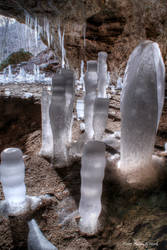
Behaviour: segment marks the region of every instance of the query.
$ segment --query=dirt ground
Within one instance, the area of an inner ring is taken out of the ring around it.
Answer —
[[[33,98],[23,99],[13,93],[13,97],[4,97],[4,90],[0,87],[0,109],[1,113],[0,126],[0,151],[8,147],[18,147],[22,149],[25,156],[26,173],[25,180],[27,191],[27,195],[36,196],[47,194],[51,195],[51,203],[43,205],[33,216],[47,239],[51,242],[60,250],[105,250],[109,249],[124,250],[150,249],[163,250],[167,249],[167,178],[165,174],[156,185],[151,187],[147,190],[136,190],[129,187],[122,186],[115,178],[115,174],[114,169],[107,167],[103,185],[102,204],[102,211],[99,220],[100,224],[98,233],[92,236],[88,236],[81,233],[78,225],[79,219],[78,208],[80,196],[80,160],[74,162],[70,167],[54,170],[49,162],[38,155],[41,145],[41,114],[39,97],[42,88],[38,88],[38,95]],[[17,229],[12,226],[10,218],[0,216],[0,249],[4,250],[11,249],[26,249],[22,241],[20,246],[16,248],[14,239],[17,235]],[[120,94],[118,90],[117,94],[111,94],[108,122],[107,123],[106,134],[110,134],[120,129]],[[155,153],[159,154],[164,148],[164,144],[167,140],[167,103],[165,103],[162,117],[156,140],[155,149]],[[79,122],[74,119],[73,132],[73,139],[77,140],[80,135]],[[4,199],[1,185],[0,187],[0,198]],[[80,96],[79,92],[76,96]]]

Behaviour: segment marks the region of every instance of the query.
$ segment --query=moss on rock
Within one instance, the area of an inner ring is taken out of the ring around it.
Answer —
[[[1,71],[6,67],[9,65],[13,64],[17,64],[23,62],[23,61],[27,61],[33,56],[30,52],[26,51],[23,50],[25,49],[20,49],[20,50],[11,54],[4,60],[2,62],[0,65],[0,71]]]

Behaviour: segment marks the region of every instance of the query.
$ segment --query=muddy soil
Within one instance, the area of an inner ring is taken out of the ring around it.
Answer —
[[[0,151],[8,147],[18,147],[22,149],[25,156],[26,174],[25,179],[28,195],[37,195],[49,194],[52,198],[52,202],[36,212],[34,216],[41,230],[47,239],[53,243],[60,250],[102,250],[112,249],[121,250],[152,249],[163,250],[167,249],[167,188],[166,165],[164,175],[160,178],[158,183],[147,190],[136,190],[122,185],[117,181],[114,167],[107,167],[104,180],[102,200],[103,208],[99,219],[100,223],[98,233],[93,236],[88,236],[80,233],[78,224],[79,220],[78,207],[80,196],[80,160],[76,161],[70,166],[62,169],[54,170],[49,162],[38,155],[41,145],[41,119],[40,102],[39,98],[41,91],[41,87],[38,90],[39,95],[28,99],[24,99],[15,94],[14,97],[5,97],[1,88],[0,105],[1,116],[0,123]],[[9,218],[0,216],[0,249],[4,250],[11,249],[16,249],[14,242],[14,229]],[[120,91],[116,95],[111,94],[110,103],[109,116],[106,130],[106,134],[109,134],[120,129]],[[167,140],[167,103],[165,103],[162,117],[156,140],[155,149],[155,154],[160,154],[163,150],[164,144]],[[79,130],[79,122],[74,119],[73,132],[73,140],[77,140],[81,133]],[[1,185],[0,187],[0,198],[4,199]],[[21,240],[19,249],[26,249]],[[80,96],[79,92],[76,96]]]

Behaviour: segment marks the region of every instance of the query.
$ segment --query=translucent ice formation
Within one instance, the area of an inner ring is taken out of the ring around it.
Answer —
[[[11,65],[9,65],[8,68],[8,80],[9,82],[13,81],[13,73],[12,75]]]
[[[120,76],[117,80],[116,90],[117,89],[122,89],[123,84],[122,79]]]
[[[13,82],[12,83],[16,84],[23,83],[30,83],[30,84],[35,82],[47,85],[50,85],[52,82],[52,78],[50,77],[45,77],[45,73],[40,73],[39,65],[35,65],[34,63],[34,74],[30,74],[26,72],[25,71],[23,68],[20,68],[20,70],[19,74],[12,74],[11,70],[11,66],[9,64],[8,70],[8,74],[6,74],[6,69],[4,69],[3,74],[0,74],[0,84],[4,84],[3,85]]]
[[[98,222],[98,218],[100,214],[101,210],[101,201],[102,187],[106,162],[105,157],[105,147],[103,142],[94,141],[90,141],[86,144],[85,144],[82,158],[81,163],[82,167],[81,168],[81,197],[79,207],[79,212],[81,217],[80,222],[80,230],[85,233],[90,234],[94,234],[97,230]]]
[[[98,72],[97,70],[98,74],[98,97],[106,98],[106,88],[108,84],[108,80],[107,63],[106,64],[107,57],[107,53],[105,52],[99,52],[98,55]]]
[[[25,167],[23,159],[23,155],[20,149],[16,148],[8,148],[4,150],[3,150],[1,154],[1,167],[0,169],[1,179],[5,200],[9,203],[10,207],[14,207],[22,205],[25,202],[26,198],[26,188],[24,183],[25,171]]]
[[[66,51],[64,47],[64,29],[63,31],[63,35],[61,35],[61,32],[60,23],[59,21],[58,27],[58,31],[59,43],[61,50],[61,60],[62,58],[61,62],[62,61],[61,63],[61,67],[64,68],[65,68],[65,62],[67,67],[68,67],[68,61],[66,55]]]
[[[26,73],[24,69],[24,68],[21,67],[20,70],[19,75],[17,77],[18,81],[25,82],[26,82]]]
[[[135,48],[130,57],[126,68],[121,101],[121,153],[120,170],[127,175],[127,179],[129,183],[134,183],[151,174],[150,168],[152,165],[152,156],[156,132],[158,126],[164,99],[164,83],[165,73],[163,60],[157,43],[150,41],[144,41]]]
[[[108,115],[109,101],[107,98],[97,98],[95,99],[94,110],[93,124],[94,134],[94,139],[97,140],[101,140],[106,127]]]
[[[79,78],[80,85],[81,83],[83,87],[83,91],[85,91],[84,78],[84,62],[82,59],[81,64],[81,69],[80,80]]]
[[[82,99],[78,99],[76,103],[77,118],[77,120],[83,120],[84,118],[84,101]]]
[[[66,123],[67,137],[68,143],[71,143],[72,136],[72,132],[73,116],[74,97],[75,93],[74,84],[75,83],[74,78],[74,73],[72,71],[68,70],[63,70],[62,73],[64,77],[65,81],[65,94],[66,108],[65,106],[66,114]]]
[[[52,90],[52,95],[51,102],[49,110],[50,119],[53,137],[53,166],[57,167],[61,167],[66,165],[67,159],[67,150],[66,146],[67,140],[66,119],[66,100],[65,96],[66,92],[66,86],[64,76],[61,74],[56,74],[54,78],[53,77]]]
[[[35,220],[34,219],[28,222],[29,231],[28,238],[28,250],[57,250],[57,249],[53,244],[48,241],[40,230]]]
[[[167,152],[167,143],[165,143],[164,146],[165,152]]]
[[[85,79],[84,77],[85,85],[85,90],[86,90],[84,102],[85,104],[84,108],[85,126],[85,131],[87,139],[92,139],[93,137],[94,132],[93,129],[93,118],[94,106],[94,102],[96,97],[97,83],[97,62],[95,61],[88,61],[87,64],[87,71],[85,74]]]
[[[42,125],[42,146],[40,151],[40,155],[44,156],[45,157],[51,157],[53,152],[53,138],[51,126],[50,121],[49,113],[49,109],[51,101],[51,97],[48,92],[44,89],[42,93],[41,102],[41,107]]]

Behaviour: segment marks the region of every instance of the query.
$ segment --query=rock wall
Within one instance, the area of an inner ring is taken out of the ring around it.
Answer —
[[[85,0],[81,1],[75,0],[55,0],[46,1],[48,0],[35,1],[30,0],[26,1],[20,0],[0,0],[0,13],[6,15],[15,17],[22,22],[24,22],[24,13],[29,12],[33,17],[38,16],[42,23],[43,16],[47,16],[50,22],[50,30],[54,37],[57,49],[56,52],[60,57],[61,53],[57,33],[58,24],[60,21],[61,30],[65,29],[65,46],[67,54],[67,57],[72,68],[79,69],[82,58],[85,62],[90,59],[96,59],[98,51],[106,51],[108,54],[108,63],[109,69],[112,73],[112,79],[114,83],[118,76],[123,74],[127,60],[134,47],[143,39],[149,39],[158,42],[160,46],[166,66],[167,66],[167,60],[166,53],[167,43],[166,39],[167,33],[167,0],[122,0]],[[86,45],[84,48],[84,30],[86,26],[85,41]]]

